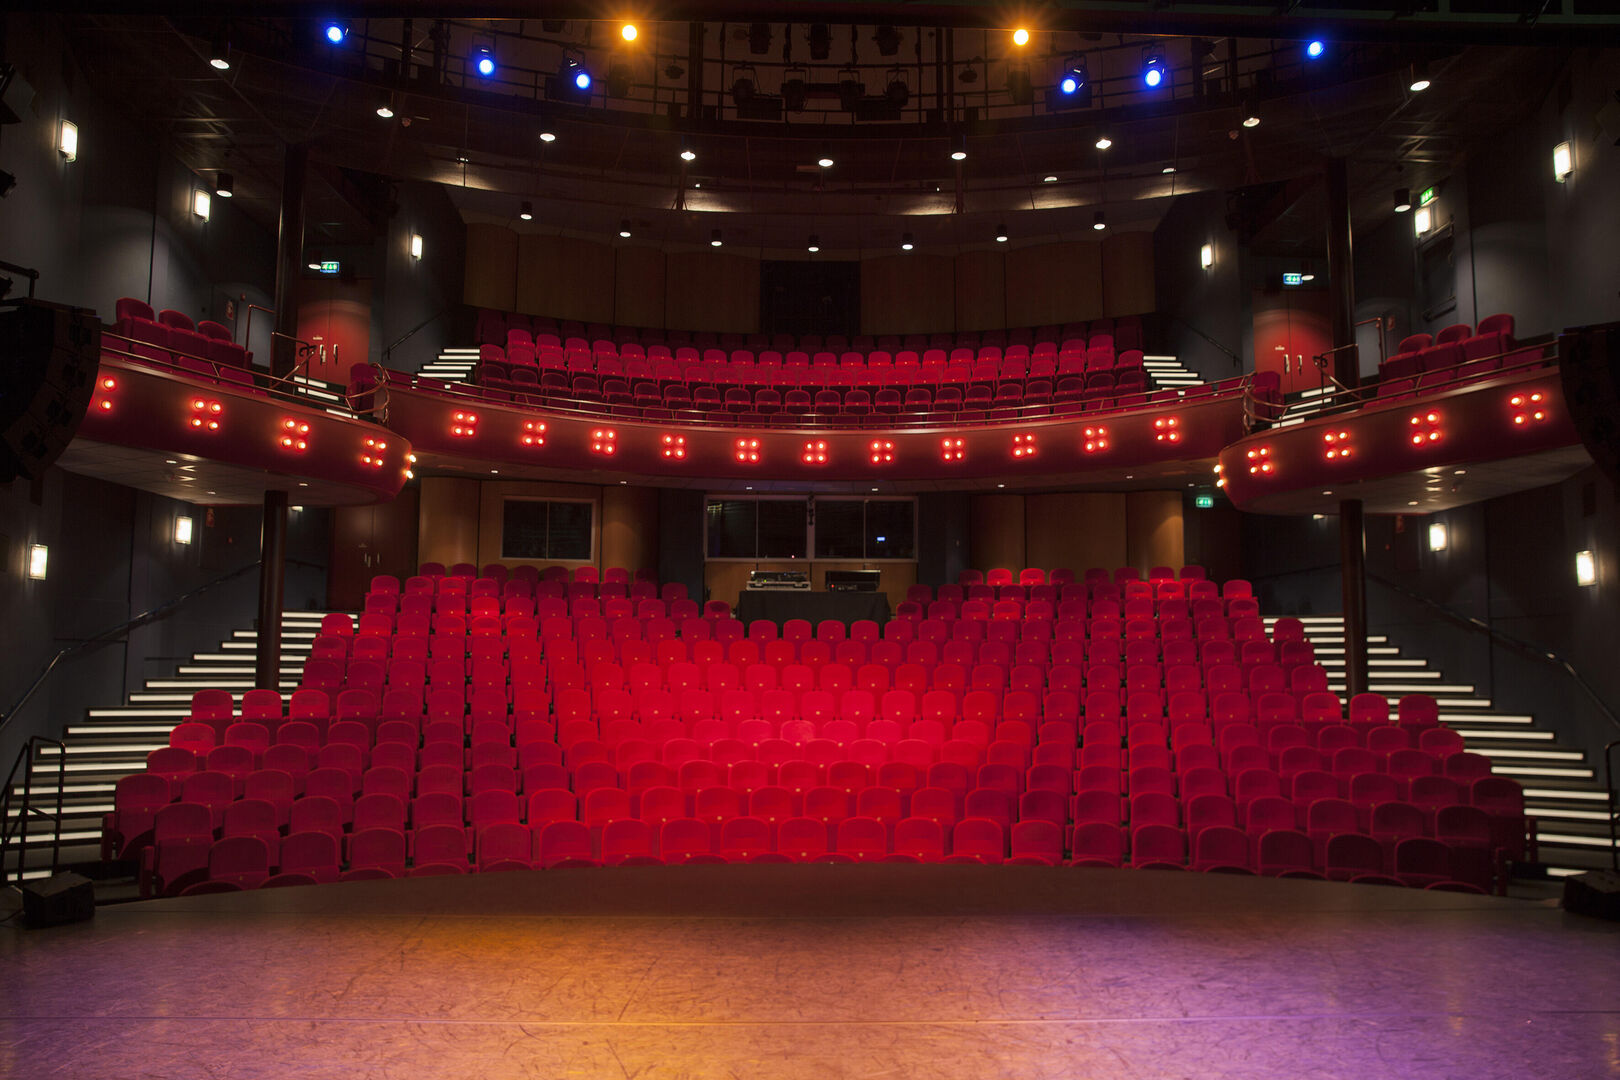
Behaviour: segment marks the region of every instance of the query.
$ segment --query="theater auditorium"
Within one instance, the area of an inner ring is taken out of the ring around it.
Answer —
[[[1620,752],[1620,13],[1609,0],[1057,0],[1045,4],[468,2],[15,2],[0,17],[0,1069],[14,1077],[294,1078],[1620,1078],[1620,869],[1614,767]]]

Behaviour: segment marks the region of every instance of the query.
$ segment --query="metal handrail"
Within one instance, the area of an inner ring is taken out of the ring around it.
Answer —
[[[274,377],[257,369],[244,369],[203,357],[170,349],[162,351],[207,365],[212,373],[213,381],[225,388],[251,388],[290,398],[307,397],[307,385],[295,381],[300,369],[296,368],[288,376]],[[147,344],[110,331],[103,330],[102,352],[131,363],[167,371],[189,378],[209,377],[202,373],[170,361],[166,362],[133,352],[129,347],[138,344]],[[223,378],[222,371],[241,372],[247,376],[246,382]],[[324,409],[328,406],[323,402],[315,406]]]
[[[1444,375],[1444,379],[1421,387],[1415,386],[1408,397],[1440,392],[1502,376],[1556,365],[1557,357],[1542,355],[1542,345],[1519,346],[1501,353],[1422,373],[1422,378],[1437,373]],[[1387,384],[1387,380],[1351,388],[1343,388],[1334,380],[1338,389],[1333,393],[1323,395],[1321,407],[1313,412],[1313,416],[1333,414],[1377,403],[1379,389]],[[1476,364],[1495,359],[1506,361],[1512,357],[1522,356],[1533,351],[1535,356],[1498,366],[1479,374],[1467,375],[1464,370]]]
[[[62,820],[64,813],[64,799],[66,755],[64,742],[36,734],[28,739],[20,750],[7,777],[0,800],[0,831],[0,879],[4,876],[5,860],[12,846],[15,832],[18,852],[16,879],[20,884],[24,875],[30,815],[51,816],[55,824],[51,868],[53,875],[60,867]],[[58,770],[55,815],[48,815],[32,806],[32,765],[39,745],[53,745],[57,748]],[[23,769],[21,806],[14,825],[11,815],[13,796],[16,786],[16,776],[19,768]]]
[[[1620,821],[1617,821],[1617,796],[1614,780],[1613,752],[1620,744],[1620,738],[1607,743],[1604,749],[1605,783],[1607,797],[1609,833],[1611,842],[1611,868],[1620,872]]]
[[[37,269],[26,267],[6,261],[0,260],[0,271],[18,274],[27,278],[28,282],[28,298],[32,299],[35,295],[35,287],[40,275]]]
[[[444,307],[421,322],[385,347],[382,351],[382,360],[385,365],[391,357],[392,351],[421,330],[447,313],[449,309]]]

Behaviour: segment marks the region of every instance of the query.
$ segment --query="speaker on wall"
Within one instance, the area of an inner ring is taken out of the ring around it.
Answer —
[[[1572,330],[1562,338],[1560,365],[1562,388],[1569,413],[1583,444],[1610,482],[1620,483],[1620,322]]]
[[[6,361],[0,368],[0,483],[24,476],[36,480],[58,458],[76,433],[89,407],[98,371],[101,328],[95,312],[31,299],[17,299],[0,306],[0,354]]]

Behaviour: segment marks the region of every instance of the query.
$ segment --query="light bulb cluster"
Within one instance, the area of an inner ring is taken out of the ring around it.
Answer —
[[[892,441],[879,439],[871,442],[869,448],[870,462],[875,465],[892,463],[894,459],[893,453],[894,445]]]
[[[737,463],[756,464],[760,461],[760,440],[756,438],[740,438],[736,440],[734,452]]]
[[[805,442],[802,457],[802,463],[816,465],[825,464],[828,460],[826,442],[821,440],[814,440]]]
[[[964,438],[942,438],[940,449],[942,460],[948,463],[953,462],[960,462],[966,459],[966,446]]]
[[[369,437],[363,441],[367,451],[361,455],[362,463],[370,465],[375,468],[381,468],[384,463],[384,454],[387,448],[386,441]]]
[[[1510,398],[1510,404],[1513,408],[1512,424],[1517,427],[1524,427],[1534,422],[1544,422],[1548,417],[1544,396],[1541,392],[1517,393]]]
[[[300,452],[307,450],[308,446],[307,437],[310,431],[310,424],[290,417],[283,420],[281,434],[279,438],[279,445],[284,449]]]
[[[1325,445],[1324,455],[1327,460],[1338,460],[1347,459],[1352,456],[1352,448],[1350,444],[1350,434],[1348,430],[1327,431],[1323,435],[1323,441]]]
[[[548,427],[544,422],[534,421],[529,421],[524,423],[524,430],[520,440],[522,445],[533,448],[543,447],[546,441],[545,436]]]
[[[100,412],[109,412],[113,410],[113,401],[107,396],[117,389],[117,380],[111,376],[101,376],[97,381],[97,390],[100,395],[96,398],[94,407]]]
[[[1409,416],[1409,425],[1412,430],[1410,440],[1413,445],[1420,446],[1436,443],[1442,439],[1441,418],[1439,413],[1432,411],[1423,414]]]
[[[1249,462],[1249,471],[1250,475],[1261,474],[1271,474],[1274,470],[1274,465],[1270,458],[1270,447],[1260,447],[1248,449],[1246,456]]]
[[[206,399],[200,397],[191,399],[189,425],[194,429],[216,432],[220,429],[220,418],[222,414],[222,404],[218,400]]]
[[[1179,421],[1177,417],[1161,417],[1154,420],[1155,434],[1155,442],[1163,442],[1176,443],[1180,441],[1181,435],[1179,428]]]
[[[1085,453],[1096,453],[1106,451],[1110,444],[1107,426],[1099,425],[1094,427],[1088,427],[1084,428],[1085,441],[1083,446]]]
[[[1037,439],[1034,433],[1014,434],[1012,452],[1012,457],[1021,459],[1034,457],[1037,452]]]
[[[471,438],[476,436],[479,419],[477,413],[458,411],[453,414],[450,434],[455,437],[464,438]]]
[[[616,431],[612,429],[595,429],[592,433],[592,452],[606,456],[613,456],[616,452]]]

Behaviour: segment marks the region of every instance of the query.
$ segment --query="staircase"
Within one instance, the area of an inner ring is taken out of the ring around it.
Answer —
[[[478,361],[479,351],[477,346],[469,347],[449,347],[442,350],[437,359],[423,366],[418,373],[422,376],[449,382],[471,383],[474,369]]]
[[[1595,770],[1584,751],[1559,745],[1554,732],[1538,725],[1533,716],[1500,712],[1471,686],[1446,682],[1441,672],[1431,669],[1425,659],[1405,656],[1382,635],[1368,635],[1369,690],[1388,696],[1392,705],[1406,693],[1428,693],[1438,700],[1440,720],[1463,737],[1468,750],[1492,758],[1494,772],[1517,780],[1523,785],[1527,815],[1535,819],[1538,856],[1549,877],[1558,878],[1611,864],[1607,795],[1602,786],[1601,763]],[[1345,697],[1343,620],[1341,616],[1300,617],[1319,663],[1327,670],[1330,690]],[[1268,630],[1277,619],[1266,617]]]
[[[1334,388],[1309,388],[1291,396],[1285,405],[1282,415],[1272,426],[1276,427],[1289,426],[1300,423],[1321,411]]]
[[[1177,358],[1172,356],[1144,355],[1143,366],[1152,390],[1175,389],[1181,390],[1205,382],[1200,375],[1181,366]]]

